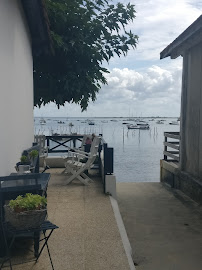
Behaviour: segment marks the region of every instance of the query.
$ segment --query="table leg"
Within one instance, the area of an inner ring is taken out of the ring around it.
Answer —
[[[35,232],[34,235],[34,256],[37,258],[38,257],[39,249],[40,233],[41,232]]]

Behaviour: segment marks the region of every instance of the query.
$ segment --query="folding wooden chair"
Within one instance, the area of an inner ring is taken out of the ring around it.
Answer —
[[[44,135],[35,135],[34,140],[37,144],[38,145],[40,146],[39,155],[39,157],[43,165],[42,166],[44,169],[47,168],[46,161],[47,156],[48,158],[48,147],[46,145],[46,136]]]
[[[85,185],[88,185],[89,182],[93,180],[84,172],[87,171],[91,168],[91,167],[96,158],[98,151],[99,146],[101,138],[99,137],[95,137],[92,143],[91,148],[89,153],[81,151],[79,151],[79,150],[75,152],[75,155],[80,158],[82,157],[87,159],[88,160],[84,163],[81,162],[76,160],[77,159],[68,160],[66,163],[66,172],[72,174],[67,180],[67,184],[68,184],[74,180],[76,178],[80,181]]]

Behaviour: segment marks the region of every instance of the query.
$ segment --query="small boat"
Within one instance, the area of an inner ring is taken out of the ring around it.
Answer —
[[[163,120],[159,120],[155,123],[158,124],[164,124]]]
[[[92,121],[88,121],[88,124],[90,125],[94,125],[96,124]]]
[[[127,125],[128,129],[133,129],[148,130],[150,128],[149,124],[145,122],[143,124],[142,122],[140,123],[141,122],[134,124],[136,125],[129,124],[131,125]]]
[[[176,121],[173,121],[168,124],[172,125],[178,125],[180,124]]]
[[[140,127],[136,125],[134,125],[130,124],[132,125],[127,125],[127,128],[130,129],[140,129]]]
[[[71,121],[69,124],[70,127],[74,126]]]
[[[46,123],[47,122],[43,119],[40,119],[40,123],[41,125],[45,125]]]
[[[59,124],[65,124],[65,122],[61,121],[56,122]]]

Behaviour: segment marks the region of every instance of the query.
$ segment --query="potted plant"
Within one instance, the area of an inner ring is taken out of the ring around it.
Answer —
[[[47,215],[47,199],[43,196],[36,194],[35,194],[28,193],[24,196],[19,195],[15,200],[10,200],[9,204],[4,206],[5,214],[5,220],[11,224],[14,228],[19,229],[25,229],[39,227],[45,219]]]
[[[38,158],[39,152],[37,150],[33,150],[29,153],[30,161],[31,159],[31,164],[34,165],[34,161],[37,156]]]
[[[22,154],[22,156],[20,158],[20,162],[17,162],[15,167],[17,172],[23,173],[24,172],[29,171],[31,162],[30,161],[29,157],[27,156],[29,155]]]
[[[20,163],[22,163],[18,165],[30,165],[30,161],[28,157],[29,156],[23,155],[20,157]]]

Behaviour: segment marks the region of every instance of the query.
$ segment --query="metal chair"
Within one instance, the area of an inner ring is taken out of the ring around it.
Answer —
[[[53,270],[54,270],[54,268],[48,245],[48,241],[53,231],[59,227],[55,225],[49,221],[45,220],[40,227],[36,228],[30,228],[25,230],[21,229],[16,229],[12,227],[9,223],[5,222],[2,223],[4,238],[6,249],[6,257],[3,261],[0,267],[1,270],[6,261],[9,261],[9,265],[11,270],[12,270],[11,252],[10,252],[14,242],[17,238],[29,236],[27,237],[35,239],[34,240],[34,255],[36,258],[35,262],[37,262],[45,246],[47,247],[47,249],[51,265]],[[39,242],[42,242],[40,241],[44,241],[44,242],[40,250],[39,249]],[[43,232],[43,237],[44,238],[40,239],[40,233]],[[47,230],[48,231],[49,231],[48,235],[46,235]],[[10,243],[9,240],[9,236],[10,238]]]

